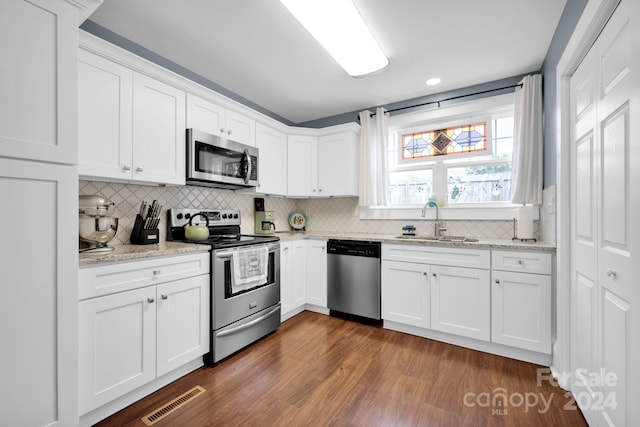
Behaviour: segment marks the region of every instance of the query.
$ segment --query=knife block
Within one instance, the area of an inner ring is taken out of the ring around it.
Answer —
[[[137,213],[133,229],[131,235],[130,239],[131,243],[142,245],[155,244],[159,243],[159,229],[144,229],[144,219]]]

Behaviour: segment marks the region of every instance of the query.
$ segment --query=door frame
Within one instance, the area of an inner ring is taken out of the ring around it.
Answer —
[[[557,326],[556,341],[553,347],[553,363],[550,369],[562,388],[570,390],[569,374],[571,370],[571,267],[572,263],[571,242],[571,157],[571,138],[573,131],[571,127],[570,96],[570,79],[579,65],[590,49],[618,5],[623,0],[589,0],[558,64],[556,82],[557,86],[556,103],[559,119],[556,131],[556,164],[557,238],[556,251],[557,257],[556,298]]]

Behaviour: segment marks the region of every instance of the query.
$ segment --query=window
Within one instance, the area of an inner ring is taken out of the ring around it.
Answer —
[[[447,117],[443,116],[435,120],[426,120],[411,122],[406,119],[404,124],[390,127],[389,148],[389,183],[392,208],[407,205],[424,204],[430,196],[435,196],[441,205],[456,206],[487,204],[503,204],[511,200],[511,163],[513,143],[513,106],[509,105],[478,112]]]

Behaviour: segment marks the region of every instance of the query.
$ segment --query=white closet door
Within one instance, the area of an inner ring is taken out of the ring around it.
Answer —
[[[640,275],[640,227],[637,220],[640,210],[640,193],[633,185],[640,181],[640,61],[636,53],[640,48],[640,6],[637,1],[623,0],[572,79],[572,111],[575,121],[572,160],[573,227],[572,314],[572,371],[576,376],[572,390],[590,425],[637,425],[640,421],[640,411],[633,401],[640,392],[640,371],[637,362],[640,351],[640,319],[636,313],[640,295],[637,279]],[[581,380],[581,375],[592,380]]]

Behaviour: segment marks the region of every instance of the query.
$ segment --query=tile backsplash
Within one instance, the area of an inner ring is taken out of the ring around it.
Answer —
[[[81,195],[99,195],[115,203],[115,214],[119,219],[119,228],[116,238],[109,245],[128,244],[133,225],[141,200],[151,201],[155,199],[163,206],[160,225],[160,240],[166,240],[166,208],[240,209],[242,221],[241,228],[243,234],[254,234],[254,194],[248,194],[227,190],[193,186],[153,186],[81,180],[79,186]],[[336,232],[400,234],[407,220],[359,220],[358,197],[319,199],[289,199],[281,197],[265,197],[265,210],[276,211],[276,231],[289,231],[288,217],[291,212],[298,211],[305,213],[307,217],[307,230],[313,232]],[[482,238],[509,239],[513,236],[513,221],[461,221],[447,220],[447,234],[475,236]],[[541,221],[534,222],[534,231],[539,238],[555,240],[555,223],[550,215],[546,215],[541,212]],[[419,233],[430,234],[433,227],[433,221],[413,222]],[[546,191],[547,202],[556,191]]]

